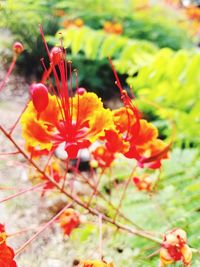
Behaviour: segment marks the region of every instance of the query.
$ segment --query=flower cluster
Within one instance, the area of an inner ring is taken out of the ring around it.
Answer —
[[[4,225],[0,224],[0,266],[3,267],[17,267],[15,260],[14,261],[15,254],[12,248],[7,245],[6,243],[7,235],[5,231]]]
[[[185,266],[190,266],[192,258],[192,253],[191,248],[187,245],[187,241],[186,232],[179,228],[177,228],[170,231],[165,234],[161,249],[160,250],[160,259],[163,267],[169,264],[171,264],[178,261],[182,261]]]
[[[161,160],[167,158],[167,154],[169,147],[163,141],[158,138],[158,129],[150,123],[140,117],[139,112],[127,94],[121,87],[115,70],[113,69],[115,74],[124,104],[124,107],[112,111],[104,108],[101,99],[94,93],[88,92],[83,88],[79,88],[78,85],[74,94],[72,88],[72,77],[71,62],[66,62],[64,53],[62,48],[56,47],[49,52],[50,64],[50,69],[44,73],[43,82],[49,78],[50,73],[53,73],[56,86],[55,89],[51,81],[49,87],[53,92],[53,96],[43,83],[31,84],[30,91],[32,98],[21,118],[23,136],[26,141],[27,150],[31,152],[32,157],[52,153],[57,149],[60,144],[64,144],[69,159],[75,159],[81,149],[86,148],[98,140],[101,146],[91,153],[93,158],[97,162],[99,167],[103,168],[110,167],[117,153],[121,153],[128,158],[133,158],[137,160],[139,166],[155,169],[161,167]],[[55,65],[59,70],[60,81]]]
[[[123,33],[123,27],[120,23],[116,22],[116,23],[110,21],[106,21],[103,26],[104,31],[108,33],[117,34],[119,35]]]

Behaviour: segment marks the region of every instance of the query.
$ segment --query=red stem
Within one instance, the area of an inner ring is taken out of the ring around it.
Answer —
[[[65,209],[69,208],[72,204],[72,202],[68,204],[57,214],[48,222],[43,226],[42,226],[40,230],[39,230],[29,239],[15,252],[15,256],[19,255],[34,239],[36,239],[39,234],[40,234],[52,224],[54,223],[65,210]]]
[[[121,196],[117,209],[116,214],[114,216],[114,221],[116,221],[118,215],[121,207],[122,205],[122,203],[125,197],[126,193],[126,192],[131,181],[134,173],[137,167],[137,164],[133,169],[130,175],[129,176],[129,177],[125,184],[124,189]]]
[[[17,57],[18,56],[14,56],[11,64],[9,68],[7,73],[6,74],[5,78],[3,80],[0,85],[0,92],[1,92],[7,81],[7,80],[11,74],[13,70],[16,63]]]
[[[23,194],[27,192],[33,191],[45,185],[46,183],[47,182],[43,183],[45,182],[38,184],[37,185],[27,189],[21,190],[18,192],[5,198],[1,200],[0,199],[0,204],[6,201],[14,198]]]

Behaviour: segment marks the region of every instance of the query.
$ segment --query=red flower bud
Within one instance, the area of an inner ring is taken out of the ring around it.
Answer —
[[[14,53],[16,53],[18,55],[22,53],[24,49],[23,45],[19,42],[15,42],[13,45],[13,49]]]
[[[48,105],[49,100],[48,95],[48,90],[45,85],[44,85],[41,83],[31,84],[30,90],[32,97],[33,104],[38,113],[39,113],[45,110]]]
[[[78,95],[82,95],[86,92],[87,92],[85,88],[81,87],[79,88],[78,88],[76,92]]]
[[[55,65],[59,64],[60,62],[63,58],[63,52],[61,48],[59,47],[53,47],[50,52],[50,56],[51,62]]]

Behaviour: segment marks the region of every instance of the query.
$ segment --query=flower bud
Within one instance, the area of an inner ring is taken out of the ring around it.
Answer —
[[[87,92],[85,88],[81,87],[79,88],[78,88],[76,92],[78,95],[82,95]]]
[[[37,84],[33,84],[30,86],[30,90],[32,97],[33,104],[38,113],[40,113],[44,111],[47,108],[49,100],[48,94],[48,90],[46,86],[44,84],[40,83],[35,83]]]
[[[24,49],[23,45],[19,42],[15,42],[13,45],[13,49],[14,53],[18,55],[22,53]]]

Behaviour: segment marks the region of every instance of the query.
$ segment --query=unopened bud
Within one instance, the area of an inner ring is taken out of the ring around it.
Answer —
[[[14,53],[18,55],[22,53],[24,49],[23,45],[19,42],[15,42],[13,45],[13,49]]]
[[[87,92],[85,88],[81,87],[79,88],[78,88],[76,92],[78,95],[82,95]]]
[[[38,113],[40,113],[45,110],[48,105],[49,99],[48,94],[48,90],[46,86],[44,84],[40,83],[35,83],[37,84],[33,84],[30,86],[30,90],[32,97],[33,104]]]

